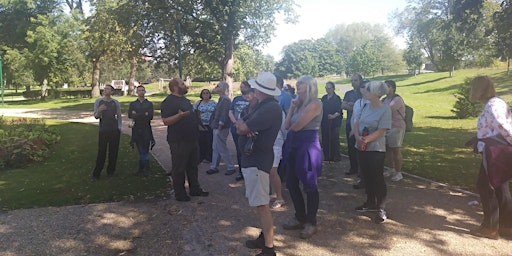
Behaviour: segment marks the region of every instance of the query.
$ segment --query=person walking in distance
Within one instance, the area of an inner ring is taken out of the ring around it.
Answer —
[[[185,96],[188,92],[188,87],[186,87],[183,80],[179,78],[174,78],[169,83],[169,88],[171,92],[161,104],[161,115],[163,123],[167,126],[167,140],[170,147],[172,162],[171,174],[175,193],[175,197],[177,201],[191,201],[185,189],[185,178],[189,179],[188,180],[190,196],[208,196],[209,192],[204,191],[199,184],[198,175],[199,154],[198,135],[198,120],[196,116],[193,112],[193,107],[190,101]]]
[[[128,117],[134,121],[134,124],[132,128],[132,140],[137,147],[139,155],[139,167],[137,172],[138,174],[142,173],[146,176],[149,176],[151,172],[149,161],[149,151],[155,144],[155,139],[154,141],[151,125],[151,121],[154,115],[154,111],[153,104],[145,98],[146,91],[144,86],[138,86],[136,89],[137,99],[129,104]]]
[[[270,182],[269,179],[269,173],[274,159],[273,146],[281,126],[282,114],[282,109],[274,97],[279,95],[280,91],[276,86],[276,78],[272,73],[266,72],[261,72],[255,80],[248,80],[249,83],[254,90],[254,94],[260,103],[247,115],[243,118],[236,121],[236,126],[239,136],[239,146],[244,149],[241,161],[246,190],[246,194],[250,206],[256,207],[262,231],[257,239],[246,241],[246,247],[253,249],[262,249],[258,256],[272,256],[276,255],[273,242],[274,234],[273,220],[269,205],[270,200],[269,191]]]
[[[96,160],[96,164],[92,174],[92,180],[94,181],[99,179],[106,159],[107,149],[108,147],[108,157],[107,176],[112,176],[115,172],[120,140],[120,133],[122,126],[122,121],[121,110],[119,102],[111,97],[115,91],[111,85],[105,85],[103,92],[103,97],[96,100],[94,104],[94,117],[100,120],[99,123],[98,150]]]

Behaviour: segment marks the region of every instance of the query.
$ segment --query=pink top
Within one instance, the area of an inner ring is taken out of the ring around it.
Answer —
[[[405,117],[405,104],[403,100],[400,96],[396,95],[391,99],[391,100],[387,97],[382,100],[383,103],[387,105],[391,108],[392,116],[392,128],[399,128],[404,129],[406,128]]]
[[[501,134],[509,144],[512,144],[512,117],[511,112],[509,107],[505,101],[498,97],[492,97],[487,103],[483,111],[478,120],[477,125],[477,138],[481,139],[495,136]],[[483,152],[485,144],[480,141],[477,146],[479,152]]]

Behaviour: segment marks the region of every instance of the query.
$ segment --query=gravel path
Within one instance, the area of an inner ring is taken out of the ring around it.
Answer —
[[[245,240],[254,238],[259,232],[255,210],[249,207],[245,198],[243,183],[234,183],[234,176],[225,176],[223,172],[213,175],[205,175],[208,165],[200,164],[200,180],[204,188],[212,193],[206,198],[193,197],[191,202],[181,203],[170,197],[140,201],[16,210],[0,213],[0,256],[40,255],[255,255],[259,251],[246,249],[243,244]],[[293,208],[291,204],[274,211],[276,232],[275,244],[279,255],[511,255],[512,244],[506,239],[494,240],[477,238],[468,234],[468,230],[477,227],[482,217],[480,207],[468,205],[470,201],[479,200],[475,196],[452,190],[442,185],[408,177],[397,183],[388,181],[388,220],[382,224],[371,223],[370,215],[356,213],[353,209],[364,201],[364,192],[352,189],[353,178],[343,175],[348,165],[348,159],[335,163],[324,163],[324,173],[319,182],[321,204],[319,212],[319,233],[308,240],[298,239],[298,232],[282,230],[281,224],[293,215]],[[0,115],[20,115],[24,113],[51,118],[55,115],[67,120],[79,121],[84,117],[89,121],[91,113],[53,110],[15,110],[1,109]],[[169,152],[164,143],[158,143],[155,156],[166,170],[170,169]],[[154,123],[155,138],[159,141],[165,141],[166,130],[158,119]],[[284,190],[285,199],[289,202],[288,191]]]

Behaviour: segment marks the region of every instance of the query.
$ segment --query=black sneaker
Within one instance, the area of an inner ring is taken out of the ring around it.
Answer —
[[[182,196],[178,196],[177,195],[176,200],[182,202],[187,202],[191,200],[191,199],[188,195],[184,195]]]
[[[225,173],[225,175],[231,175],[235,173],[237,171],[234,169],[230,169],[232,170],[227,170]]]
[[[363,184],[360,182],[359,182],[353,185],[354,190],[355,189],[364,189],[365,188],[364,184]]]
[[[345,171],[345,175],[352,175],[358,173],[357,170],[350,170],[346,172]]]
[[[387,215],[385,210],[383,209],[379,209],[376,216],[374,218],[374,222],[376,223],[380,223],[384,222],[387,218]]]
[[[364,204],[355,208],[356,211],[359,212],[374,212],[380,210],[375,206],[370,206],[366,203],[364,203]]]
[[[206,171],[207,175],[208,173],[209,175],[218,173],[220,171],[217,169],[208,169],[210,170]]]
[[[190,196],[196,196],[207,197],[209,194],[209,192],[205,191],[201,189],[202,190],[191,192],[190,191]]]
[[[255,256],[276,256],[276,254],[274,248],[272,248],[264,247],[260,253]]]
[[[247,240],[245,244],[247,248],[252,249],[263,249],[265,246],[265,242],[263,233],[259,233],[261,234],[256,239],[252,240]]]
[[[244,178],[242,174],[240,174],[236,176],[235,179],[237,181],[245,180],[244,179]]]

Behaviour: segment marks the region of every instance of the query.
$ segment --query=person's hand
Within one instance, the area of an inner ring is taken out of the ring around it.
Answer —
[[[178,113],[181,117],[185,117],[189,115],[190,115],[190,111],[187,111],[185,112],[181,110],[179,110]]]
[[[100,112],[106,110],[107,108],[108,107],[104,104],[103,104],[99,106],[98,109]]]
[[[328,114],[328,119],[332,119],[336,118],[336,115],[334,114]]]

